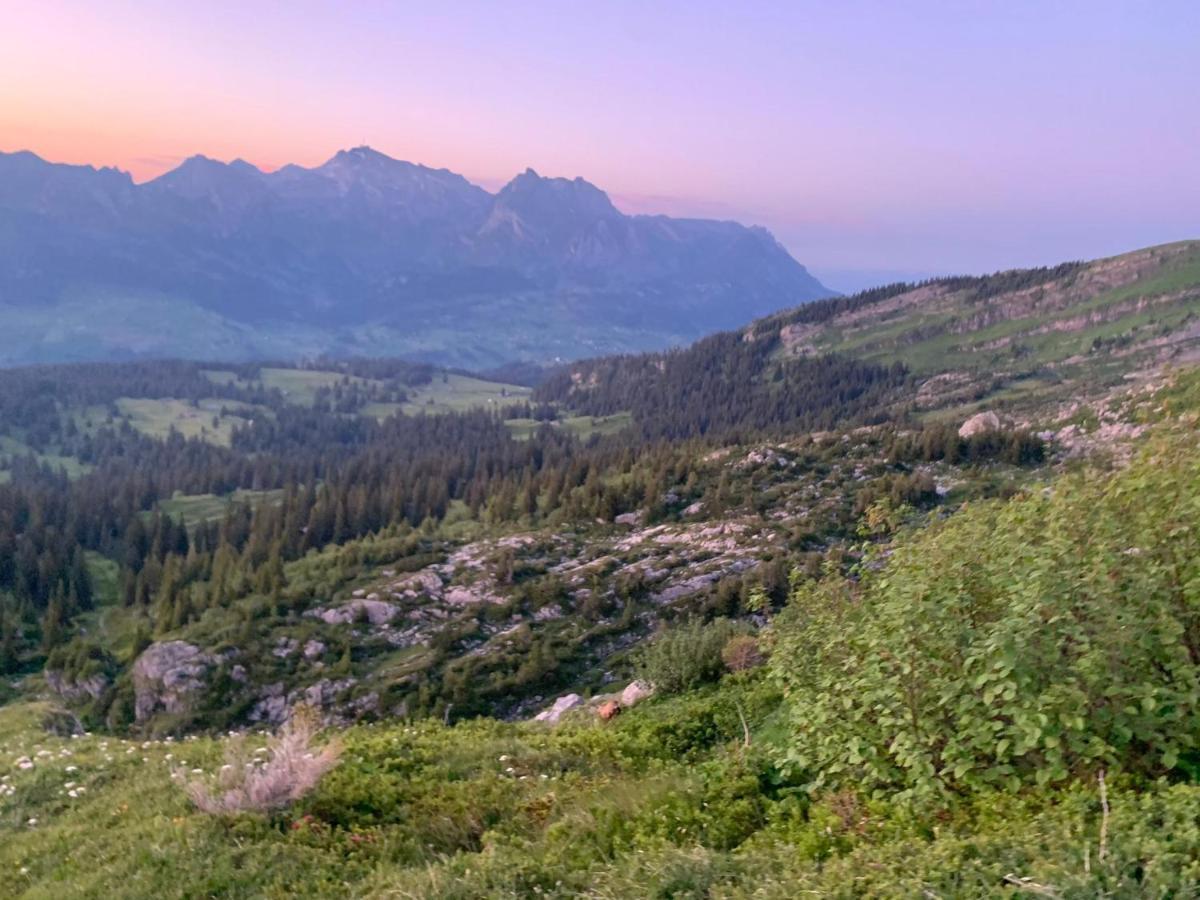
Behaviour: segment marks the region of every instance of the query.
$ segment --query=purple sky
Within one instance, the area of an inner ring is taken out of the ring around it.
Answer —
[[[28,148],[54,160],[119,165],[146,179],[195,152],[273,167],[289,161],[316,165],[342,147],[366,143],[394,156],[454,169],[492,188],[530,165],[543,174],[583,176],[608,190],[625,210],[728,217],[766,225],[813,271],[839,289],[894,275],[975,271],[1104,255],[1168,240],[1200,237],[1200,1],[1186,2],[741,2],[316,2],[179,2],[11,0],[0,27],[0,149]]]

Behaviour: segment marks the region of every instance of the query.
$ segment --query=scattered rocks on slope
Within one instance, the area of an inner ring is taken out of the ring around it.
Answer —
[[[364,617],[374,626],[380,626],[389,623],[398,613],[397,607],[387,602],[375,599],[355,598],[343,606],[319,610],[314,610],[310,613],[318,617],[327,624],[344,624],[359,621]]]
[[[589,709],[594,709],[596,714],[605,721],[612,719],[623,709],[631,708],[654,693],[653,687],[644,681],[636,680],[628,685],[619,693],[597,695],[585,703]],[[579,694],[571,693],[558,698],[553,705],[534,716],[534,720],[550,724],[557,724],[564,714],[570,710],[583,706],[585,702]]]

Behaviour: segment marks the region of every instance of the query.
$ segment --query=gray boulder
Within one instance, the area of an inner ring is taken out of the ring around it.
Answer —
[[[628,708],[651,696],[654,692],[653,686],[646,682],[641,680],[636,680],[632,682],[621,692],[619,700],[622,707]]]
[[[135,715],[138,722],[144,721],[160,709],[169,713],[185,713],[190,709],[195,696],[204,690],[207,676],[214,662],[213,657],[192,644],[182,641],[169,641],[152,644],[140,655],[134,665],[132,673],[135,695]]]
[[[961,426],[958,433],[960,437],[966,439],[983,432],[999,430],[1003,426],[1000,418],[994,411],[985,411],[969,417]]]
[[[377,627],[389,623],[399,612],[398,608],[392,604],[376,599],[355,598],[343,606],[328,609],[315,613],[327,624],[346,624],[358,621],[365,617],[370,624]]]
[[[582,705],[584,701],[580,695],[573,693],[558,698],[551,707],[539,713],[534,717],[535,721],[544,722],[548,724],[556,724],[566,712]]]

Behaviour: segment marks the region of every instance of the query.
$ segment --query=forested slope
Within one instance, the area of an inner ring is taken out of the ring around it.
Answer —
[[[788,605],[757,638],[768,663],[721,676],[703,660],[645,651],[638,663],[666,687],[667,664],[720,679],[650,700],[607,723],[586,712],[551,729],[536,723],[414,721],[348,729],[341,763],[307,798],[276,814],[214,817],[192,808],[180,784],[220,769],[223,738],[169,742],[47,735],[38,722],[53,720],[44,706],[21,704],[0,710],[3,756],[0,863],[21,896],[220,894],[224,896],[397,896],[792,897],[809,892],[838,897],[1188,896],[1200,877],[1196,672],[1200,457],[1197,453],[1197,380],[1193,377],[1131,405],[1154,433],[1127,468],[1079,471],[1005,499],[973,503],[944,519],[897,521],[879,506],[860,535],[865,551],[857,565],[796,578]]]

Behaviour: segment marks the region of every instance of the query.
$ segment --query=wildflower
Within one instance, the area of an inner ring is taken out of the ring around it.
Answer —
[[[74,765],[70,765],[64,768],[66,772],[70,773],[78,771],[78,767]]]
[[[36,817],[32,817],[27,820],[27,826],[33,827],[37,825],[38,821]]]
[[[68,796],[72,798],[78,797],[78,792],[74,789],[68,790]]]

